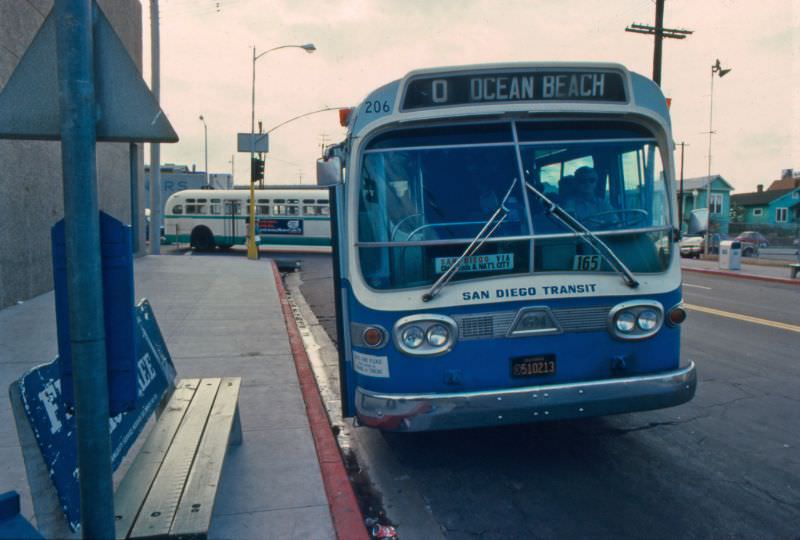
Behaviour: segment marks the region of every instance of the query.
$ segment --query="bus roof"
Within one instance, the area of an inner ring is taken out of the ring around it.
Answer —
[[[301,198],[311,196],[317,198],[328,198],[329,190],[323,187],[315,188],[311,186],[304,186],[303,189],[278,187],[271,187],[268,189],[255,189],[255,196],[283,197],[292,197]],[[189,197],[194,198],[224,198],[228,197],[245,198],[249,198],[249,190],[237,189],[228,189],[224,190],[216,189],[188,189],[175,192],[168,199]]]

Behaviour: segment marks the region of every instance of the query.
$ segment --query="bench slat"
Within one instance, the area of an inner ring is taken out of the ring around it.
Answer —
[[[238,378],[223,378],[213,407],[210,414],[208,425],[201,442],[182,498],[169,535],[184,538],[205,538],[209,527],[225,456],[229,443],[236,443],[232,439],[232,430],[237,411],[238,396],[242,379]]]
[[[115,494],[116,535],[118,539],[126,538],[138,514],[142,503],[153,481],[170,446],[199,383],[199,379],[186,379],[179,382],[166,407],[118,487]]]
[[[220,383],[220,378],[201,379],[194,397],[187,411],[163,463],[144,503],[131,533],[132,537],[147,537],[162,536],[168,534],[177,508],[204,429]]]

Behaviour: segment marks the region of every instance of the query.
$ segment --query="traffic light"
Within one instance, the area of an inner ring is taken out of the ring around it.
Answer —
[[[254,157],[251,162],[251,172],[252,180],[255,181],[264,180],[264,160]]]

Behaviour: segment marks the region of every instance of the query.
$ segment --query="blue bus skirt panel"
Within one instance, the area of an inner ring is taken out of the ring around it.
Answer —
[[[375,376],[357,372],[350,366],[347,385],[361,423],[386,430],[411,431],[520,423],[535,421],[603,415],[666,407],[686,402],[694,396],[696,377],[693,362],[681,367],[680,350],[680,328],[664,324],[654,336],[640,341],[624,341],[614,337],[605,328],[579,329],[558,334],[522,337],[488,337],[484,339],[459,339],[449,353],[431,357],[409,355],[397,350],[391,335],[384,347],[377,349],[353,346],[353,355],[376,360],[382,364]],[[475,313],[507,312],[538,305],[555,310],[574,308],[607,307],[635,299],[627,296],[552,300],[543,303],[516,302],[415,312],[457,317]],[[350,296],[349,308],[350,320],[355,323],[380,325],[391,333],[397,319],[412,313],[377,311],[366,308]],[[555,374],[519,378],[512,376],[511,359],[545,355],[555,359]],[[659,301],[666,311],[681,301],[680,289],[665,294],[642,296],[637,299]]]

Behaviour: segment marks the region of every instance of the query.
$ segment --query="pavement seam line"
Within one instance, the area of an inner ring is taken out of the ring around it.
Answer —
[[[362,514],[331,428],[308,357],[306,353],[300,333],[292,313],[276,262],[271,260],[273,274],[293,356],[303,398],[305,402],[309,424],[312,434],[335,531],[338,539],[368,540],[368,537]],[[335,448],[335,457],[331,459],[331,450]]]
[[[707,307],[690,304],[684,304],[685,307],[691,310],[697,311],[719,316],[772,327],[788,331],[800,333],[800,326],[793,325],[770,320],[716,309]]]

